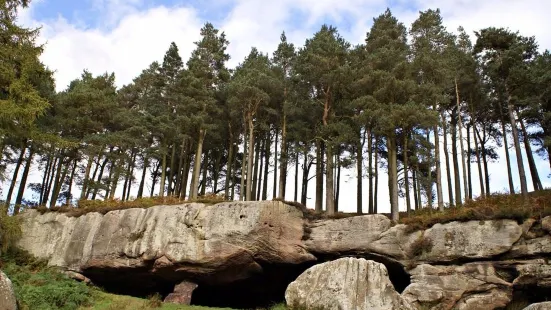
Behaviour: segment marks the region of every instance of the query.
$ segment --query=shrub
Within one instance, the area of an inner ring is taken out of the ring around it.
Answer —
[[[8,216],[6,208],[0,208],[0,243],[2,252],[8,250],[8,248],[12,247],[22,234],[20,225],[19,218],[12,216]]]
[[[422,234],[411,244],[410,249],[410,253],[408,254],[412,257],[418,257],[427,252],[431,252],[433,245],[433,243],[431,239],[427,237],[427,238]]]

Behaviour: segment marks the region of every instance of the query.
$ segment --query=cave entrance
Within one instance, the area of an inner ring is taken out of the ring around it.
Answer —
[[[285,302],[285,291],[288,285],[307,269],[316,264],[311,262],[297,265],[281,264],[267,265],[263,265],[263,272],[247,279],[234,282],[222,285],[216,285],[200,284],[193,292],[191,305],[215,307],[226,307],[242,309],[268,308],[273,305]]]
[[[535,284],[528,284],[530,285],[514,286],[513,289],[513,297],[511,302],[504,308],[501,310],[508,310],[523,309],[531,304],[544,302],[551,301],[551,288],[539,286]]]

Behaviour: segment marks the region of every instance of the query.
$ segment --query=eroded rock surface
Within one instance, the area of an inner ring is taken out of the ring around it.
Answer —
[[[538,303],[532,304],[522,310],[551,310],[551,302],[541,302],[543,303]]]
[[[229,282],[248,277],[252,273],[262,271],[262,263],[277,264],[297,264],[316,259],[305,250],[301,240],[303,235],[303,219],[301,211],[280,202],[268,201],[264,202],[237,202],[208,205],[194,203],[172,206],[157,206],[146,209],[129,209],[110,212],[106,214],[90,213],[76,218],[53,212],[41,215],[36,211],[30,210],[21,215],[22,220],[23,238],[18,242],[20,246],[39,258],[47,259],[49,264],[80,272],[92,269],[126,269],[147,270],[151,273],[173,270],[178,272],[183,279],[190,277],[208,282]]]
[[[167,296],[164,300],[164,302],[185,305],[190,305],[191,303],[193,291],[199,286],[194,283],[185,281],[175,286],[174,291]]]
[[[512,284],[500,278],[491,263],[472,263],[459,266],[434,266],[426,264],[421,265],[410,271],[411,277],[411,283],[402,294],[405,300],[418,308],[431,309],[470,309],[474,310],[495,309],[506,306],[512,300]]]
[[[8,277],[0,270],[0,310],[17,310],[17,303],[15,295],[13,288],[12,283]]]
[[[414,309],[397,293],[389,279],[386,267],[382,264],[364,259],[352,258],[342,258],[337,260],[317,265],[307,270],[288,286],[285,296],[287,304],[293,308],[301,309],[340,310],[361,310],[374,309],[383,310]]]

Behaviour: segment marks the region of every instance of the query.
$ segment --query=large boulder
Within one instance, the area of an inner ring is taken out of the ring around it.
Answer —
[[[375,309],[380,310],[389,309],[413,309],[396,291],[389,279],[386,267],[382,264],[364,259],[352,258],[342,258],[337,260],[313,266],[302,274],[288,286],[285,295],[286,303],[292,308],[303,309],[352,310]]]
[[[551,302],[541,302],[543,303],[538,303],[532,304],[522,310],[551,310]]]
[[[402,294],[403,298],[415,307],[423,309],[445,310],[450,309],[483,310],[497,309],[505,306],[512,300],[512,284],[499,277],[497,272],[491,263],[470,263],[460,266],[434,266],[426,264],[420,265],[410,271],[411,277],[411,283]]]
[[[146,209],[127,209],[108,212],[104,215],[92,212],[78,217],[72,217],[53,212],[42,215],[34,210],[28,210],[21,215],[23,236],[18,245],[37,257],[48,260],[49,265],[58,266],[84,274],[94,270],[132,270],[170,276],[172,281],[191,279],[205,283],[226,283],[249,277],[252,273],[261,272],[263,264],[298,264],[316,259],[304,249],[302,242],[304,222],[302,212],[296,208],[276,201],[260,202],[232,202],[209,205],[191,203],[173,206],[157,206]],[[180,275],[175,279],[174,270]]]
[[[494,221],[483,221],[453,222],[445,224],[437,224],[425,231],[423,237],[427,240],[426,244],[430,244],[424,252],[424,254],[417,259],[428,262],[443,262],[468,259],[473,260],[492,258],[493,257],[507,252],[512,249],[514,244],[519,240],[523,233],[522,228],[517,222],[510,220],[496,220]]]
[[[0,270],[0,310],[17,310],[17,303],[14,292],[13,288],[12,283],[8,277]]]

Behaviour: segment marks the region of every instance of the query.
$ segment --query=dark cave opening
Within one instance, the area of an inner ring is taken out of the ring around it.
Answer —
[[[518,309],[523,309],[531,304],[544,302],[551,301],[551,288],[539,286],[535,284],[529,284],[531,285],[514,286],[512,299],[508,306],[501,310]]]
[[[307,269],[316,264],[311,262],[297,265],[283,264],[277,264],[263,265],[263,272],[246,279],[222,285],[217,285],[199,284],[198,288],[193,292],[191,305],[209,306],[212,307],[227,307],[241,309],[267,308],[273,305],[285,302],[285,291],[288,285]]]
[[[252,275],[246,279],[224,284],[215,284],[197,279],[193,279],[190,275],[167,270],[152,272],[148,265],[141,268],[90,268],[85,270],[83,274],[90,279],[96,285],[111,293],[145,298],[157,293],[164,298],[173,291],[175,285],[183,281],[190,281],[199,285],[192,293],[191,305],[227,308],[246,309],[267,308],[275,304],[284,303],[287,286],[306,270],[314,265],[342,257],[326,257],[319,257],[318,261],[299,264],[263,264],[261,272]],[[410,277],[400,263],[377,255],[345,255],[351,257],[363,258],[376,261],[385,265],[388,271],[389,277],[396,290],[401,293],[410,283]]]

